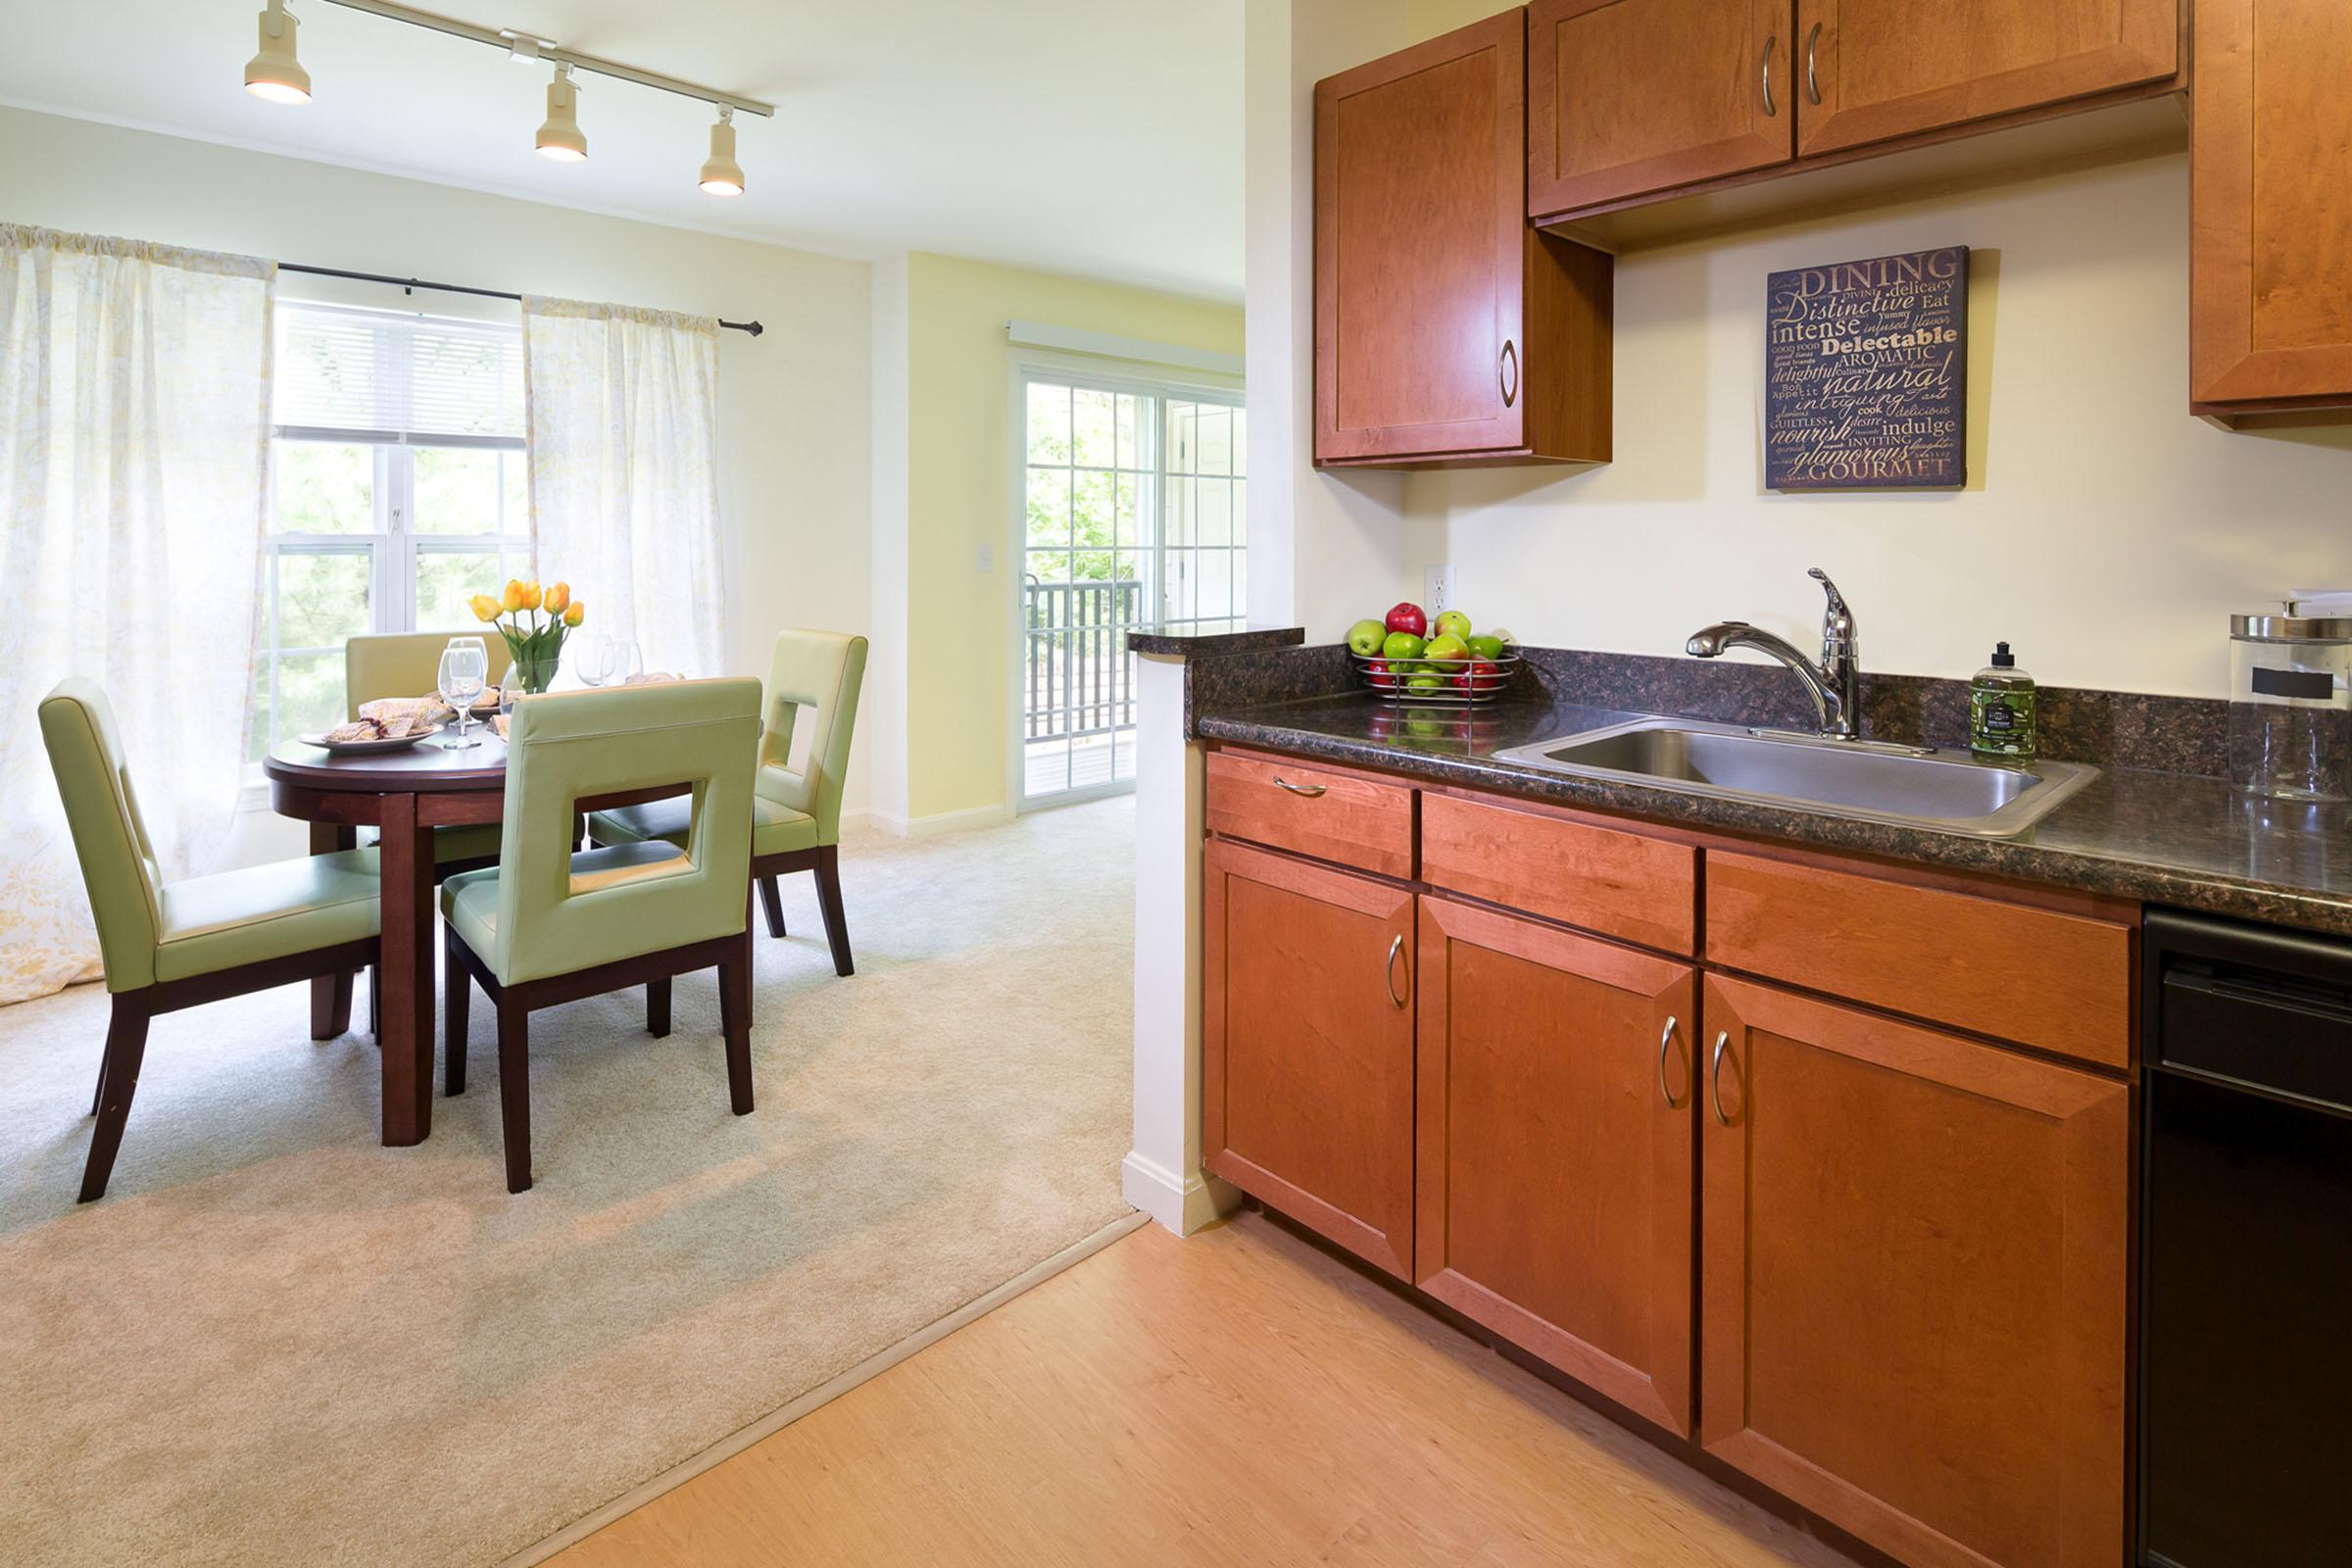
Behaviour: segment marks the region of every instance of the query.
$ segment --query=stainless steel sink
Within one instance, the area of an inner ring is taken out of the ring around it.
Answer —
[[[1963,754],[1871,742],[1834,740],[1661,717],[1640,720],[1500,752],[1498,759],[1549,771],[1661,783],[1690,793],[1816,808],[1836,814],[1997,838],[2020,834],[2096,775],[2097,768],[2048,760],[2016,767],[1978,762]]]

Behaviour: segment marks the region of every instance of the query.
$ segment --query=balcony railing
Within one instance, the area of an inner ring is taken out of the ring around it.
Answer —
[[[1099,735],[1134,724],[1133,660],[1126,647],[1126,631],[1142,621],[1143,584],[1135,579],[1044,583],[1031,576],[1024,584],[1024,735],[1031,740]]]

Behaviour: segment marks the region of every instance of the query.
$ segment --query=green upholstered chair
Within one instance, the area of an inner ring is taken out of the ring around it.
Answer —
[[[503,1126],[509,1192],[531,1186],[527,1022],[533,1009],[639,984],[646,984],[649,1032],[667,1035],[672,977],[716,965],[733,1110],[740,1116],[754,1109],[750,1056],[751,962],[748,893],[752,778],[760,732],[760,687],[750,679],[716,679],[546,695],[517,704],[510,727],[500,863],[443,882],[447,1093],[464,1093],[469,974],[497,1009]],[[679,845],[654,840],[574,852],[573,823],[577,802],[681,788],[688,826]]]
[[[487,681],[494,685],[504,682],[513,657],[504,639],[491,627],[479,624],[463,630],[359,635],[346,640],[346,681],[348,716],[357,719],[362,704],[381,699],[421,697],[437,689],[440,656],[454,636],[480,635],[487,654]],[[495,823],[447,825],[435,829],[435,877],[495,862],[499,850],[499,828]]]
[[[804,869],[813,871],[836,972],[848,977],[854,970],[838,873],[838,846],[843,793],[867,648],[866,638],[821,631],[788,630],[777,635],[764,694],[764,726],[755,786],[752,863],[771,938],[785,936],[777,877]],[[657,841],[681,843],[687,827],[684,803],[672,801],[594,813],[588,826],[591,842],[610,845]],[[795,730],[805,711],[808,746],[800,771],[790,767]]]
[[[97,1121],[79,1198],[91,1201],[106,1191],[136,1085],[151,1018],[157,1014],[376,962],[378,951],[379,893],[375,852],[354,850],[164,883],[149,840],[109,706],[94,682],[69,678],[42,700],[38,713],[98,933],[112,1013],[93,1108]]]

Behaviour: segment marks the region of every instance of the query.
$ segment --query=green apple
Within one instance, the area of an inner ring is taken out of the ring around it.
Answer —
[[[1398,631],[1387,633],[1381,650],[1382,656],[1392,660],[1410,660],[1422,657],[1426,645],[1422,638],[1411,633]]]
[[[1369,658],[1381,656],[1388,633],[1383,620],[1367,618],[1356,621],[1348,630],[1346,639],[1352,652],[1361,657]]]
[[[1451,661],[1467,659],[1470,655],[1470,648],[1461,635],[1447,630],[1429,640],[1422,652],[1427,659],[1441,661]]]
[[[1435,631],[1442,634],[1446,633],[1465,639],[1470,635],[1472,623],[1466,613],[1453,610],[1447,610],[1437,616],[1434,623]]]
[[[1490,634],[1467,635],[1465,640],[1472,656],[1492,662],[1502,658],[1504,643],[1500,637]]]
[[[1424,670],[1407,677],[1406,686],[1409,691],[1419,692],[1443,690],[1446,684],[1446,678],[1436,673]]]

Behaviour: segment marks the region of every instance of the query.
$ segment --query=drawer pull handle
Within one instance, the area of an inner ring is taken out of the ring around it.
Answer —
[[[1769,35],[1762,56],[1761,74],[1763,108],[1768,118],[1777,117],[1777,104],[1773,93],[1772,76],[1772,59],[1777,46],[1777,33]]]
[[[1817,20],[1810,30],[1806,47],[1806,81],[1809,101],[1818,107],[1823,101],[1818,82],[1817,68],[1817,46],[1824,24]]]
[[[1400,1010],[1407,1006],[1407,999],[1398,993],[1396,981],[1396,962],[1402,950],[1404,939],[1402,933],[1394,936],[1384,965],[1384,982],[1391,1000],[1395,1006]]]
[[[1328,786],[1318,784],[1304,785],[1294,784],[1276,775],[1271,781],[1278,787],[1295,795],[1306,798],[1319,798],[1326,794]]]
[[[1710,1091],[1714,1114],[1720,1125],[1729,1127],[1731,1123],[1722,1106],[1720,1092],[1720,1075],[1728,1042],[1728,1031],[1719,1031],[1712,1050],[1710,1076]]]
[[[1673,1038],[1678,1025],[1677,1016],[1670,1014],[1666,1019],[1660,1038],[1657,1063],[1658,1079],[1662,1094],[1669,1108],[1674,1106],[1675,1097],[1666,1077],[1667,1060]]]
[[[1504,406],[1508,408],[1514,403],[1519,381],[1517,355],[1514,342],[1506,338],[1498,358],[1498,382]]]

